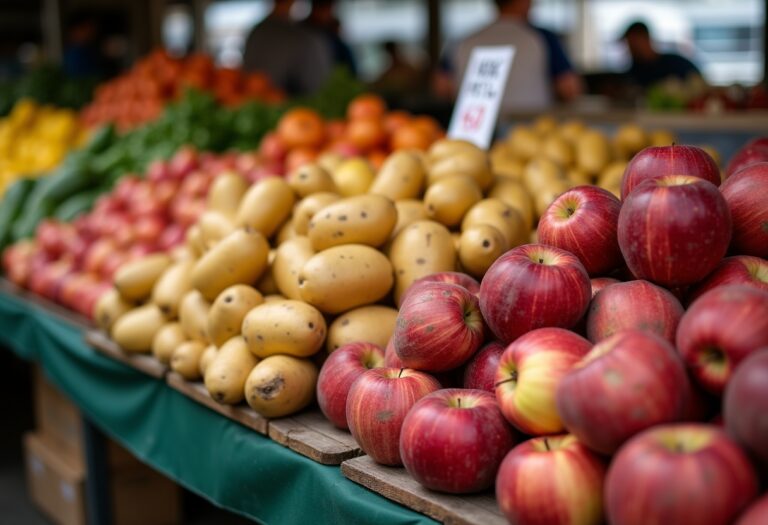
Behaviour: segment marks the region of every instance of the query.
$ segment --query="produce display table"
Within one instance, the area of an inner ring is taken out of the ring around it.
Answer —
[[[84,342],[82,328],[55,316],[21,298],[2,291],[0,295],[0,343],[12,349],[24,359],[37,361],[49,379],[73,400],[91,422],[128,449],[140,459],[192,491],[231,511],[264,523],[297,524],[315,523],[396,524],[425,524],[434,522],[428,518],[387,500],[344,478],[338,467],[320,465],[198,403],[169,386],[165,381],[150,377],[93,349]]]

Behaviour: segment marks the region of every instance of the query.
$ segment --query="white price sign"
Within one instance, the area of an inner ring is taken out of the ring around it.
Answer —
[[[476,47],[472,51],[463,79],[448,131],[448,137],[467,140],[486,150],[490,145],[515,51],[515,46],[494,46],[492,47]]]

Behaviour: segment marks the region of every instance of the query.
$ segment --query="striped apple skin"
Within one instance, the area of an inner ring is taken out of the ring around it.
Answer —
[[[710,290],[719,287],[731,284],[738,284],[752,286],[758,289],[768,292],[768,260],[752,256],[741,255],[724,258],[714,271],[689,294],[687,301],[691,302]]]
[[[731,216],[726,201],[716,186],[698,177],[672,175],[644,182],[632,191],[622,206],[618,223],[618,242],[625,261],[630,271],[639,279],[644,279],[666,287],[689,285],[698,282],[707,276],[725,256],[731,237]]]
[[[386,465],[397,466],[402,465],[399,447],[399,439],[403,420],[408,412],[417,401],[429,393],[439,390],[441,386],[437,380],[428,374],[407,368],[400,369],[387,367],[371,369],[363,373],[353,384],[348,394],[346,408],[346,417],[350,432],[365,453],[378,463]]]
[[[556,394],[559,382],[592,348],[592,344],[582,337],[570,331],[558,328],[541,328],[527,333],[508,346],[502,355],[497,369],[495,394],[502,412],[506,419],[522,432],[531,435],[552,434],[562,432],[564,427],[556,406]]]
[[[721,187],[722,194],[727,202],[733,218],[733,235],[731,246],[734,253],[768,258],[768,207],[765,202],[765,197],[768,192],[768,162],[761,162],[746,167],[740,170],[726,180]],[[768,147],[765,152],[768,156]]]
[[[566,429],[591,449],[606,455],[611,454],[625,441],[633,435],[651,426],[680,420],[686,406],[689,384],[683,363],[670,343],[651,333],[632,330],[619,333],[599,343],[560,380],[556,396],[558,412]]]
[[[576,325],[587,309],[591,296],[591,283],[584,267],[576,256],[558,248],[541,244],[529,244],[514,248],[497,259],[482,278],[480,293],[480,308],[486,322],[498,339],[508,344],[525,333],[537,328],[548,327],[570,328]]]
[[[496,483],[496,497],[502,512],[510,523],[518,525],[597,525],[603,522],[603,500],[602,496],[606,467],[602,459],[588,449],[571,434],[533,438],[518,445],[506,456],[500,467]]]
[[[672,424],[658,426],[647,430],[631,439],[615,456],[607,474],[605,486],[605,501],[608,520],[613,525],[665,525],[674,524],[729,525],[757,494],[757,479],[753,469],[743,451],[727,437],[724,431],[714,425],[698,424]]]
[[[493,395],[483,390],[454,388],[440,390],[426,396],[417,402],[405,418],[400,439],[400,450],[404,466],[414,479],[429,489],[455,494],[472,493],[484,490],[492,486],[495,480],[499,465],[514,444],[514,434],[500,412]]]

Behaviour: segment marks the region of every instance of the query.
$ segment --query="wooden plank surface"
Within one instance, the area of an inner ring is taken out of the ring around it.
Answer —
[[[130,353],[124,351],[102,331],[98,330],[88,330],[85,335],[85,341],[89,344],[96,350],[103,354],[134,368],[148,375],[159,379],[163,379],[169,370],[167,366],[161,363],[151,355]]]
[[[192,382],[185,380],[182,376],[175,372],[169,372],[166,377],[168,385],[206,407],[263,435],[267,435],[270,421],[246,405],[233,406],[220,404],[212,399],[202,382]]]
[[[345,477],[385,497],[446,524],[453,525],[505,525],[506,521],[501,513],[491,492],[474,495],[448,495],[431,491],[423,487],[410,476],[403,467],[389,467],[376,464],[368,455],[342,462],[341,471]]]
[[[92,329],[94,326],[93,322],[87,318],[79,314],[30,291],[20,287],[5,278],[0,278],[0,291],[20,298],[40,309],[65,321],[83,330]]]
[[[269,436],[275,441],[319,463],[329,465],[340,465],[343,461],[362,455],[361,450],[349,432],[337,428],[325,418],[317,407],[290,417],[270,420]]]

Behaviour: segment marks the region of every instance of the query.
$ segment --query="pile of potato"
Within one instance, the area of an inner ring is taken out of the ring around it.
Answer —
[[[491,152],[492,165],[495,173],[522,182],[534,197],[536,214],[540,216],[555,197],[573,186],[588,184],[595,184],[619,196],[619,190],[623,173],[627,163],[638,151],[649,146],[667,146],[676,141],[674,135],[668,131],[662,130],[647,132],[635,123],[620,125],[612,138],[597,129],[588,128],[583,122],[575,120],[559,123],[551,117],[545,116],[537,119],[529,125],[520,125],[511,129],[507,137],[493,145]]]

